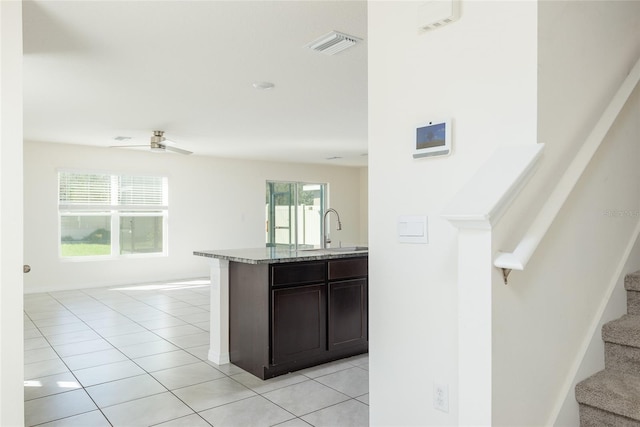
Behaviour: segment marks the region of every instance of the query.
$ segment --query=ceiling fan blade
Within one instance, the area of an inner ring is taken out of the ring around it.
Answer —
[[[186,150],[171,146],[164,146],[165,150],[174,152],[186,155],[189,155],[193,152]]]
[[[148,143],[143,145],[120,145],[110,146],[107,148],[123,148],[140,147],[149,147]]]

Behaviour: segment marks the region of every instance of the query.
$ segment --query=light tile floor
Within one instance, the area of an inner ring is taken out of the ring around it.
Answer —
[[[209,336],[209,283],[206,279],[71,291],[30,294],[24,296],[25,376],[25,422],[27,426],[190,426],[326,426],[368,426],[368,355],[363,355],[334,362],[263,381],[233,365],[217,365],[207,360]]]

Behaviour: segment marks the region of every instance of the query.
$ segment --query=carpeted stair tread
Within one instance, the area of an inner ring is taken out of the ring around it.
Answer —
[[[601,409],[605,411],[609,412],[640,421],[640,405],[637,403],[640,398],[640,376],[631,375],[626,373],[610,370],[603,370],[592,376],[577,384],[575,390],[576,400],[581,404]]]
[[[625,275],[624,285],[625,283],[625,289],[629,291],[636,291],[640,292],[640,271],[637,271],[637,272]]]
[[[640,347],[640,315],[631,315],[627,314],[618,319],[605,324],[602,329],[602,337],[605,342],[610,342],[623,345],[635,347]]]
[[[592,407],[587,405],[581,404],[580,407],[580,427],[640,427],[640,421],[634,420],[633,419]]]

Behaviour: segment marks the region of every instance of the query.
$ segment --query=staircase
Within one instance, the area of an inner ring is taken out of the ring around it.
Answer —
[[[625,288],[627,292],[627,314],[616,320],[606,323],[602,329],[602,337],[605,343],[605,369],[586,379],[576,385],[575,393],[580,409],[580,427],[615,427],[640,426],[640,271],[625,276]]]

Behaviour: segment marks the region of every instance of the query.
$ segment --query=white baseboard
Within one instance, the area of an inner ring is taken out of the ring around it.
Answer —
[[[208,353],[208,360],[219,365],[229,364],[230,362],[230,358],[229,353],[218,353],[210,349]]]

